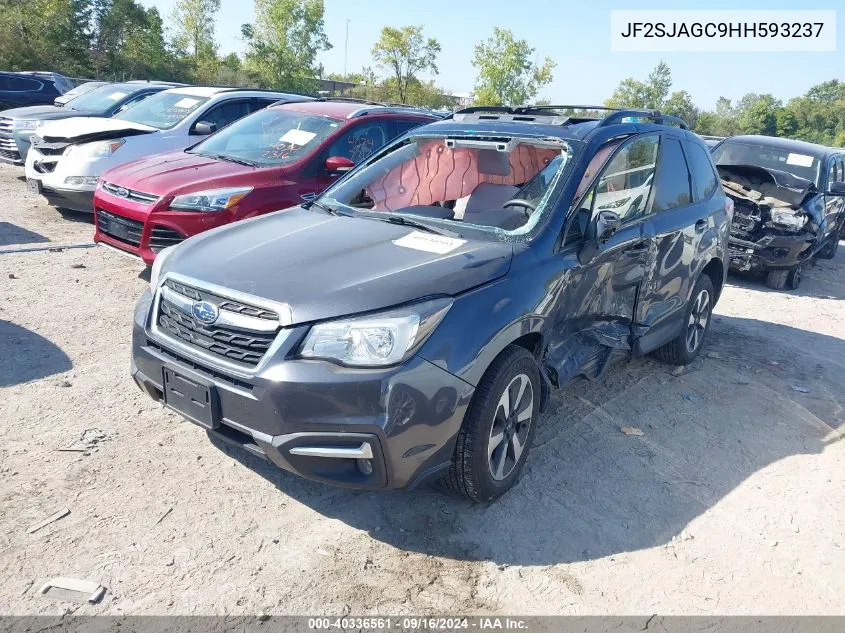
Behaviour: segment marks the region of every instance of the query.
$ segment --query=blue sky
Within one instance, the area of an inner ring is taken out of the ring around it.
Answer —
[[[471,62],[475,43],[490,36],[494,26],[509,28],[519,37],[528,39],[540,60],[548,54],[556,63],[554,81],[539,94],[557,103],[599,103],[608,97],[621,79],[632,76],[643,79],[662,58],[670,65],[674,78],[673,90],[687,90],[700,107],[712,108],[720,95],[736,100],[747,92],[770,93],[784,99],[804,93],[811,85],[833,78],[845,80],[845,26],[838,28],[836,53],[610,53],[609,21],[611,9],[631,9],[631,4],[619,2],[555,2],[523,4],[516,0],[326,0],[326,32],[334,48],[319,57],[327,72],[343,72],[346,21],[350,19],[347,68],[351,72],[371,64],[370,51],[383,25],[423,24],[427,35],[436,37],[442,45],[437,82],[452,92],[470,92],[475,74]],[[778,0],[682,2],[653,1],[642,9],[836,9],[843,6],[841,0],[821,0],[811,4]],[[216,31],[222,53],[245,50],[240,37],[240,25],[254,20],[253,0],[223,0]],[[147,6],[158,6],[167,25],[175,0],[139,0]]]

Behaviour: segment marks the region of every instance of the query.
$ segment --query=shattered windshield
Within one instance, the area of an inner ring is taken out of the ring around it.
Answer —
[[[113,118],[146,125],[163,130],[173,127],[204,103],[208,101],[208,98],[181,93],[165,91],[152,96],[142,101],[133,107],[113,117]]]
[[[228,126],[193,148],[191,153],[206,154],[243,161],[258,166],[271,166],[289,164],[306,156],[339,127],[340,122],[331,118],[306,114],[278,108],[270,108],[259,111]]]
[[[572,157],[572,148],[561,139],[446,137],[419,136],[410,138],[327,191],[317,202],[319,206],[335,211],[399,222],[407,220],[436,229],[440,227],[454,233],[466,228],[479,230],[494,240],[527,234],[546,216],[551,195]]]
[[[713,159],[717,166],[742,165],[749,165],[771,170],[778,170],[809,181],[819,187],[820,165],[820,159],[810,155],[770,146],[730,141],[726,141],[717,147],[712,153]]]

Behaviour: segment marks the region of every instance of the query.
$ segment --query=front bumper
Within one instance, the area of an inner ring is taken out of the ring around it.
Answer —
[[[65,207],[78,211],[93,212],[93,196],[97,185],[71,185],[66,182],[68,177],[98,177],[105,167],[103,158],[90,159],[59,155],[44,155],[39,152],[37,146],[29,149],[25,162],[25,175],[27,179],[33,179],[41,182],[44,197],[54,206]]]
[[[728,245],[730,265],[732,269],[742,271],[764,271],[772,269],[783,269],[795,267],[808,259],[812,254],[815,237],[807,232],[803,232],[793,235],[766,235],[755,241],[730,236]]]
[[[170,197],[162,197],[155,203],[146,205],[113,195],[99,187],[94,198],[94,205],[97,210],[97,219],[95,229],[95,242],[101,242],[141,258],[147,266],[151,266],[158,252],[191,236],[232,222],[235,218],[231,212],[208,213],[173,211],[169,209]],[[120,225],[118,231],[112,230],[105,221],[101,227],[99,219],[103,210]]]
[[[42,182],[41,194],[47,201],[51,205],[58,208],[64,208],[79,212],[89,213],[93,213],[94,209],[93,203],[94,195],[94,191],[85,191],[62,189],[54,189],[44,186]]]
[[[309,326],[288,328],[280,345],[273,345],[253,372],[225,369],[162,335],[150,336],[152,297],[148,290],[135,308],[131,374],[143,391],[157,401],[164,401],[164,369],[208,389],[211,405],[215,411],[209,434],[228,443],[232,443],[299,476],[335,485],[368,489],[412,487],[447,468],[452,458],[456,438],[475,388],[423,358],[413,357],[398,367],[378,369],[350,369],[327,362],[292,359]],[[327,452],[336,456],[314,456],[315,450]]]

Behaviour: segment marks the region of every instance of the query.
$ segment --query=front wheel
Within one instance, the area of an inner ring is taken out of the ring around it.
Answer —
[[[526,349],[510,345],[494,361],[479,384],[459,433],[451,467],[445,478],[445,484],[451,491],[477,502],[491,501],[503,494],[515,484],[526,459],[536,426],[540,401],[540,375],[535,359]]]
[[[702,274],[698,279],[686,308],[683,323],[683,329],[676,339],[657,349],[654,353],[656,357],[664,362],[677,365],[685,365],[691,363],[700,353],[711,320],[713,304],[715,300],[713,283],[708,275]]]

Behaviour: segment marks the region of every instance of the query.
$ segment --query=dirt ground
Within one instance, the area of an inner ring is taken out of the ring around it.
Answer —
[[[92,242],[91,219],[60,213],[27,194],[18,169],[0,166],[0,509],[0,611],[6,614],[787,614],[845,614],[845,385],[845,253],[812,269],[798,292],[770,292],[759,279],[730,277],[703,354],[680,378],[651,358],[619,364],[601,384],[579,381],[557,393],[542,419],[521,484],[494,505],[476,506],[432,490],[384,493],[351,492],[301,480],[238,451],[213,445],[202,430],[144,397],[128,375],[132,307],[147,283],[137,262],[101,248],[43,249]],[[55,575],[95,580],[108,589],[100,604],[82,605],[41,597],[39,587]],[[71,514],[29,535],[28,528],[65,506]],[[641,438],[620,432],[626,425],[643,430]]]

